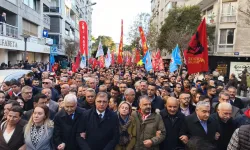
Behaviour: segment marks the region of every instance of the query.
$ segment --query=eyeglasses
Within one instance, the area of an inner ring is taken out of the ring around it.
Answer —
[[[50,84],[47,82],[42,82],[42,84]]]

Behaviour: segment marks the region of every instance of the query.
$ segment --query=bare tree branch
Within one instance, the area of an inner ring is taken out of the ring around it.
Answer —
[[[65,48],[65,53],[68,57],[68,59],[72,60],[77,54],[79,50],[79,43],[77,41],[73,40],[69,39],[71,40],[65,39],[63,43],[63,44]]]

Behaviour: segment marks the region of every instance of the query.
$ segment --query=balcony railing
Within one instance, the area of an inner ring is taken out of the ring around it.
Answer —
[[[50,17],[47,15],[43,14],[43,23],[46,25],[50,26]]]
[[[18,38],[18,27],[13,26],[2,22],[0,22],[0,35],[5,36],[6,36],[14,38]]]
[[[233,52],[234,44],[219,44],[218,47],[217,52],[220,53],[232,53]]]
[[[53,13],[61,13],[61,8],[59,7],[51,7],[47,9],[44,9],[44,12]]]
[[[229,13],[225,14],[221,14],[221,21],[222,23],[231,22],[236,22],[236,14],[234,13]]]

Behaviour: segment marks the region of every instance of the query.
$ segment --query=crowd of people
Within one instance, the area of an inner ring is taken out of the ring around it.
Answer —
[[[80,69],[74,73],[68,69],[61,69],[55,73],[47,71],[42,67],[33,65],[32,71],[18,80],[13,80],[2,83],[0,94],[0,150],[106,150],[210,150],[250,150],[250,105],[236,96],[238,84],[234,84],[235,76],[231,75],[228,84],[216,75],[208,72],[201,75],[196,74],[188,75],[186,71],[170,73],[166,67],[166,71],[146,72],[143,66],[126,66],[116,65],[109,68],[88,68]]]

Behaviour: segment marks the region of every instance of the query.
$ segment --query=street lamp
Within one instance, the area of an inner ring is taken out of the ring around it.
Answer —
[[[25,45],[24,52],[24,59],[22,60],[26,61],[27,51],[27,39],[32,36],[26,34],[22,34],[24,35],[20,35],[24,38]]]

